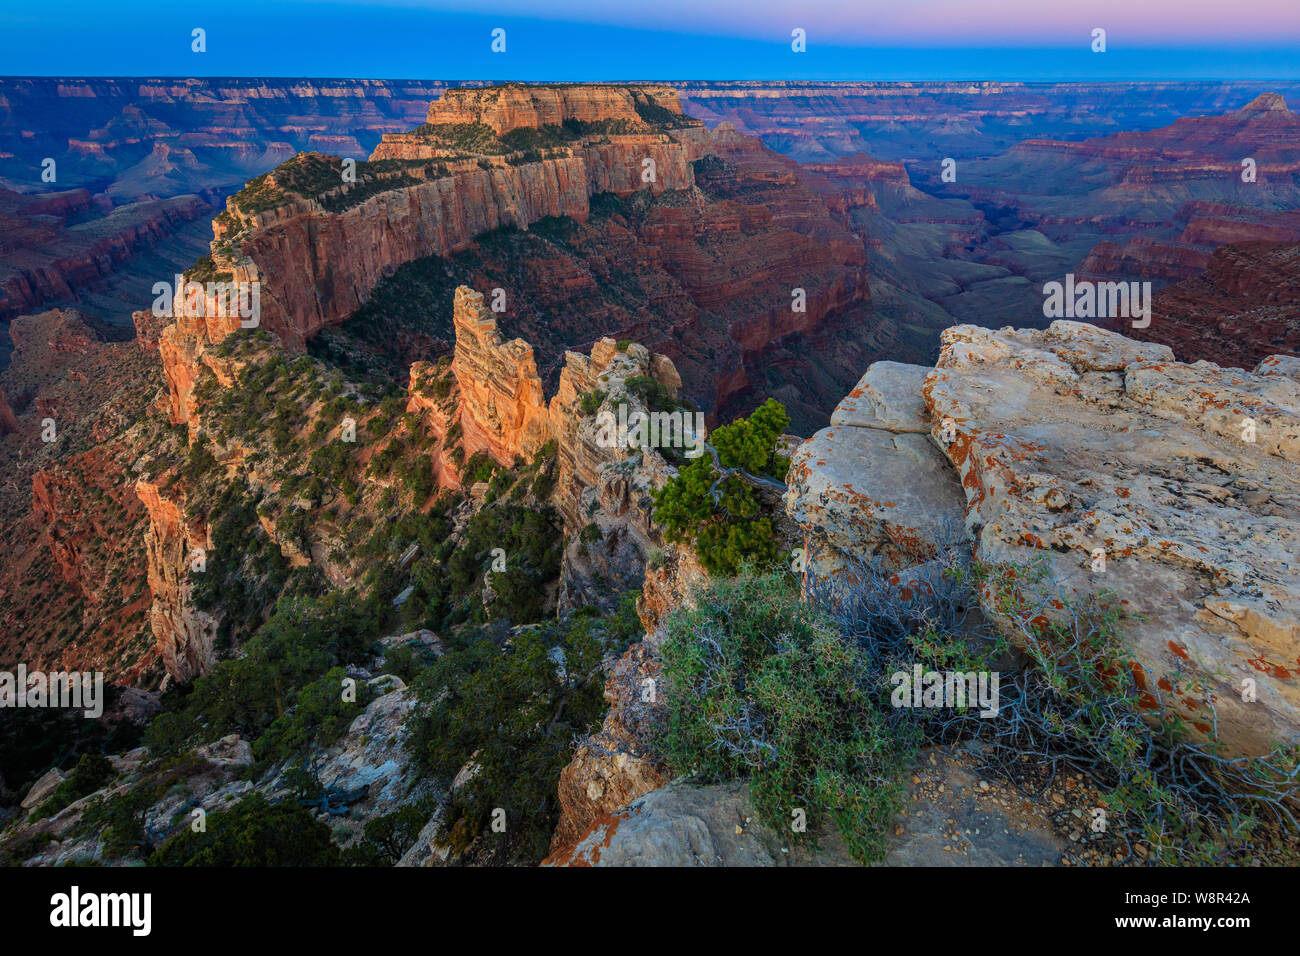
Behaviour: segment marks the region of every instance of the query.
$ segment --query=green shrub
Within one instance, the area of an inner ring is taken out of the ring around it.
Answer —
[[[390,813],[368,821],[364,827],[363,838],[344,852],[344,860],[347,865],[358,866],[394,866],[414,843],[435,809],[432,801],[425,800],[415,803],[407,804]]]
[[[255,759],[270,763],[285,760],[313,745],[326,746],[336,741],[373,698],[373,692],[364,684],[357,685],[355,702],[346,702],[342,699],[343,683],[347,671],[340,667],[333,667],[321,677],[302,688],[290,710],[278,716],[252,746]]]
[[[331,866],[340,864],[340,852],[331,840],[329,827],[314,818],[306,808],[289,802],[269,803],[262,794],[255,792],[239,800],[231,809],[208,814],[206,832],[197,833],[187,828],[169,838],[148,858],[150,866],[256,867]]]
[[[771,574],[712,581],[693,609],[680,608],[667,619],[667,637],[662,648],[669,717],[662,747],[673,775],[692,774],[707,780],[749,778],[754,806],[761,820],[778,833],[791,833],[792,813],[804,811],[809,835],[828,821],[837,824],[850,852],[865,862],[883,857],[885,825],[902,804],[903,774],[915,753],[915,740],[890,732],[875,705],[868,663],[858,647],[845,639],[817,608],[801,602],[788,577]]]
[[[654,519],[664,527],[666,540],[691,544],[705,569],[715,575],[735,575],[746,561],[761,565],[773,561],[779,554],[773,518],[763,513],[757,490],[739,478],[729,477],[721,484],[721,503],[715,502],[710,492],[720,475],[708,456],[701,456],[683,467],[678,474],[654,494]],[[790,460],[776,451],[776,441],[790,421],[782,405],[770,398],[749,416],[718,428],[708,437],[724,468],[737,468],[783,482]]]
[[[171,754],[234,732],[249,740],[257,740],[281,715],[294,706],[300,691],[338,665],[365,660],[385,613],[385,594],[377,589],[363,601],[352,590],[333,592],[319,599],[281,597],[270,619],[246,645],[243,656],[218,662],[209,673],[192,682],[183,699],[175,701],[173,710],[158,714],[146,730],[145,741],[154,753]]]
[[[115,773],[111,764],[106,757],[98,753],[84,753],[69,776],[58,785],[50,795],[33,813],[33,818],[40,819],[52,816],[76,801],[100,789],[113,780]]]
[[[603,659],[626,648],[640,633],[633,594],[626,595],[616,615],[578,613],[569,620],[525,630],[502,647],[503,636],[485,632],[462,638],[413,682],[421,703],[408,721],[408,745],[421,766],[440,777],[453,777],[472,755],[479,771],[454,794],[447,829],[463,831],[466,843],[485,828],[494,807],[506,810],[507,828],[501,844],[509,849],[496,859],[535,862],[545,856],[559,812],[557,789],[559,773],[571,758],[575,739],[596,729],[605,713]]]

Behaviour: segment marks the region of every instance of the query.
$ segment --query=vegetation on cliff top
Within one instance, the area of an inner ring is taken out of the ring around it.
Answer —
[[[471,768],[464,783],[453,791],[441,838],[448,849],[461,854],[477,842],[481,862],[536,862],[546,855],[559,811],[557,786],[560,772],[572,757],[573,740],[592,732],[604,717],[604,660],[625,650],[642,633],[635,612],[635,593],[624,595],[618,612],[610,617],[583,610],[564,620],[507,633],[495,628],[463,633],[434,665],[419,675],[414,684],[421,703],[408,721],[408,744],[417,760],[431,773],[449,779],[463,767]]]
[[[764,823],[795,840],[814,839],[834,822],[850,852],[865,862],[884,857],[886,826],[901,806],[904,778],[920,747],[977,741],[976,757],[985,770],[1034,797],[1062,773],[1079,774],[1099,789],[1091,843],[1117,862],[1206,865],[1294,862],[1296,823],[1290,807],[1299,793],[1296,749],[1283,747],[1265,757],[1224,759],[1214,747],[1195,742],[1152,694],[1120,637],[1121,613],[1104,595],[1083,599],[1045,591],[1042,567],[968,567],[950,553],[928,587],[902,594],[891,574],[863,564],[832,581],[812,578],[799,590],[785,572],[713,579],[694,605],[671,613],[662,650],[669,718],[660,743],[671,773],[709,780],[748,778],[754,806]],[[925,673],[998,674],[997,720],[984,719],[985,702],[970,698],[955,706],[899,707],[895,700],[898,674],[909,675],[918,664]],[[1004,621],[1018,622],[1016,646],[1027,658],[1017,667],[1008,635],[989,626],[977,612],[976,592],[986,593]],[[807,815],[806,834],[790,827],[797,810]]]
[[[703,567],[713,575],[728,576],[737,574],[745,562],[764,565],[776,559],[779,549],[774,521],[764,510],[758,491],[741,477],[721,477],[711,458],[702,456],[685,465],[655,496],[654,519],[663,526],[667,541],[691,544]],[[750,415],[718,428],[708,436],[724,469],[734,468],[783,482],[791,461],[777,450],[777,440],[790,421],[780,403],[770,398]]]

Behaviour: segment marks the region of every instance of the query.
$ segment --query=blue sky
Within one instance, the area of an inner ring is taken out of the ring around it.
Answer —
[[[994,79],[1017,80],[1265,79],[1300,78],[1300,0],[1257,0],[1245,6],[1215,0],[1002,0],[998,2],[842,0],[808,4],[773,3],[768,0],[650,0],[646,3],[572,0],[542,6],[535,0],[483,0],[478,3],[407,0],[235,0],[213,3],[0,0],[0,75],[324,76],[470,80],[729,79]],[[807,52],[794,54],[789,45],[794,26],[807,32]],[[506,53],[490,52],[491,29],[506,29]],[[1107,52],[1091,52],[1093,28],[1107,29]],[[206,30],[207,52],[191,52],[191,29]]]

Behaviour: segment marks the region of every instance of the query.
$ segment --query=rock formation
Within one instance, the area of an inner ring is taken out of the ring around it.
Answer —
[[[637,107],[649,107],[681,115],[681,106],[675,89],[662,85],[627,86],[592,84],[563,84],[536,86],[512,83],[486,88],[465,87],[449,89],[429,107],[427,119],[428,124],[485,124],[499,136],[519,128],[540,128],[546,126],[562,126],[565,122],[592,123],[616,121],[639,126],[644,124]]]
[[[167,497],[166,490],[147,480],[141,479],[135,488],[149,515],[149,527],[145,535],[149,588],[153,599],[148,618],[156,640],[156,649],[168,673],[174,680],[187,681],[206,672],[215,661],[214,646],[218,622],[212,615],[195,607],[191,599],[193,583],[190,577],[196,549],[209,549],[211,545],[206,524],[186,520],[183,503]]]
[[[556,847],[543,866],[857,866],[834,825],[818,833],[816,845],[797,844],[757,819],[746,783],[734,781],[711,785],[673,781],[596,817],[576,841]],[[923,755],[911,777],[906,812],[896,817],[886,835],[885,866],[1059,866],[1071,843],[1052,826],[1051,814],[1067,803],[1088,806],[1076,780],[1064,781],[1061,804],[1030,801],[1004,781],[981,779],[968,752],[934,749]],[[1073,839],[1083,840],[1083,832],[1075,832]],[[1104,862],[1084,855],[1086,862]]]
[[[650,378],[675,397],[681,381],[671,360],[632,343],[621,350],[613,339],[601,339],[593,345],[590,356],[568,352],[556,394],[546,401],[531,346],[520,339],[502,341],[495,315],[486,307],[482,293],[460,286],[455,293],[454,320],[456,335],[446,400],[432,399],[427,389],[437,369],[425,362],[413,368],[407,410],[424,413],[432,432],[443,438],[455,423],[460,426],[460,443],[466,457],[482,451],[502,465],[511,466],[517,456],[530,460],[547,441],[556,440],[560,466],[558,483],[565,499],[556,503],[571,525],[577,523],[584,490],[596,486],[603,465],[628,457],[629,449],[600,445],[593,419],[596,412],[580,410],[583,395],[599,390],[631,403],[628,413],[646,408],[640,400],[627,394],[626,379],[639,376]],[[445,487],[459,487],[459,479],[441,456],[434,465]]]
[[[666,706],[656,693],[654,701],[645,701],[647,683],[661,680],[657,646],[651,638],[634,646],[615,662],[605,687],[605,699],[611,705],[599,731],[580,742],[571,761],[561,773],[558,788],[561,815],[551,843],[552,853],[561,853],[574,846],[600,818],[628,806],[632,801],[664,785],[669,780],[661,758],[649,744],[653,730],[665,720]]]
[[[503,343],[495,317],[485,306],[482,294],[461,286],[456,290],[454,311],[455,343],[453,370],[460,393],[460,418],[467,455],[483,450],[500,463],[510,465],[518,454],[529,460],[551,436],[553,430],[531,346],[519,339]]]
[[[1167,346],[1141,343],[1083,324],[1057,320],[1046,331],[992,331],[964,325],[947,330],[935,369],[872,367],[826,428],[800,447],[792,467],[787,510],[807,533],[808,545],[839,557],[877,557],[897,567],[909,552],[923,554],[948,528],[944,515],[959,518],[977,559],[988,563],[1045,561],[1052,587],[1075,596],[1107,590],[1125,614],[1121,627],[1150,706],[1157,695],[1201,736],[1219,738],[1232,753],[1262,753],[1300,733],[1300,617],[1294,554],[1300,542],[1300,377],[1296,359],[1275,355],[1252,372],[1176,362]],[[1243,702],[1243,687],[1257,687],[1257,700]]]
[[[359,312],[382,280],[403,264],[440,256],[466,268],[458,280],[479,285],[487,274],[511,273],[501,281],[511,307],[504,318],[537,349],[536,364],[554,371],[567,351],[609,333],[671,355],[688,390],[714,422],[740,414],[766,387],[771,368],[818,393],[810,396],[791,384],[783,396],[797,419],[820,417],[817,402],[841,393],[866,357],[846,341],[863,338],[869,293],[863,240],[847,223],[850,211],[874,201],[861,183],[897,174],[862,158],[810,174],[725,125],[712,133],[678,111],[675,98],[664,88],[581,86],[559,92],[511,86],[449,92],[430,107],[429,122],[408,133],[388,135],[349,183],[338,158],[305,153],[250,183],[214,222],[213,264],[231,282],[260,284],[262,327],[292,349]],[[178,322],[159,336],[178,422],[188,420],[186,388],[202,355],[229,332],[225,327]],[[499,234],[511,247],[530,250],[522,275],[488,234],[499,229],[529,230],[545,219],[547,237],[577,228],[582,235],[535,252],[538,240]],[[450,340],[456,328],[439,325],[421,331],[433,342]],[[597,216],[590,211],[594,195],[601,196]],[[800,349],[801,337],[820,337]]]

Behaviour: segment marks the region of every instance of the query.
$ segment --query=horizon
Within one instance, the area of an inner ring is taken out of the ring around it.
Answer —
[[[259,76],[418,79],[441,75],[537,82],[579,82],[620,74],[695,76],[699,81],[926,82],[1155,82],[1294,79],[1300,76],[1300,13],[1295,5],[1271,0],[1252,6],[1250,18],[1238,17],[1205,0],[1189,4],[1158,0],[1135,11],[1117,0],[1096,3],[1086,16],[1021,0],[974,3],[938,0],[923,19],[887,3],[823,2],[790,14],[773,2],[700,4],[668,0],[651,9],[608,7],[590,0],[570,0],[551,16],[540,16],[519,0],[496,0],[491,9],[467,3],[393,0],[328,0],[308,6],[297,0],[234,0],[177,10],[154,0],[110,8],[82,0],[38,12],[6,0],[0,4],[0,61],[12,77],[135,77],[134,66],[147,61],[158,66],[146,75],[165,77]],[[491,33],[506,30],[505,51],[493,53]],[[1106,30],[1105,51],[1093,52],[1093,30]],[[193,29],[205,30],[203,51],[191,50]],[[792,50],[792,31],[805,31],[805,51]],[[266,71],[269,50],[276,68]]]

